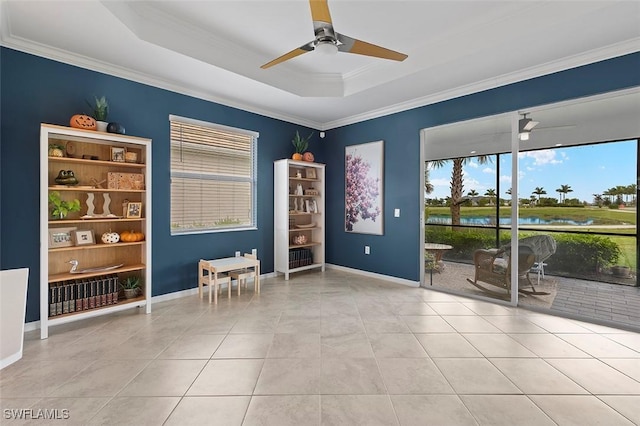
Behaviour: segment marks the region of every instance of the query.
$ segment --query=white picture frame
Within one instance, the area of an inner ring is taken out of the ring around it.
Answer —
[[[383,191],[384,171],[384,141],[378,141],[345,147],[345,232],[380,235],[384,235],[384,227],[383,203],[384,195]]]

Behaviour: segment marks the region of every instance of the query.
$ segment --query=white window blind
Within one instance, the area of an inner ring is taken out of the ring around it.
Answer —
[[[256,165],[258,133],[170,115],[171,172],[171,235],[178,234],[238,230],[256,227],[256,192],[257,176]]]

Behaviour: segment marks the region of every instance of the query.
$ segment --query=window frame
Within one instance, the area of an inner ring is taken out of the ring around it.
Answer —
[[[219,124],[185,117],[174,115],[169,115],[169,123],[170,127],[169,136],[169,147],[170,155],[169,159],[170,173],[170,180],[174,178],[191,179],[195,181],[210,180],[221,182],[246,182],[250,183],[251,191],[251,206],[250,223],[246,225],[200,228],[196,229],[174,228],[171,213],[174,201],[171,189],[170,192],[170,232],[171,236],[178,236],[185,235],[256,230],[258,229],[257,218],[257,210],[258,160],[258,144],[259,132],[227,126]],[[173,158],[173,140],[171,134],[171,128],[174,123],[198,126],[224,132],[232,133],[236,133],[240,135],[248,136],[252,139],[250,152],[251,158],[251,174],[250,178],[222,176],[215,178],[214,174],[206,176],[199,171],[172,170]]]

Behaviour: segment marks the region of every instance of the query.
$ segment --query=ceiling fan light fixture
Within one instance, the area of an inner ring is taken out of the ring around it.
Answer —
[[[338,50],[338,48],[334,42],[330,41],[322,41],[317,43],[314,50],[325,56],[329,56],[337,54]]]
[[[519,139],[524,141],[529,140],[530,132],[535,126],[539,124],[538,122],[526,117],[526,114],[524,114],[523,118],[519,120],[518,125],[519,123]]]

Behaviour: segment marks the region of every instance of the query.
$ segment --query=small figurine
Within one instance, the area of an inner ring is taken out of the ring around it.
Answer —
[[[57,184],[70,186],[77,185],[78,181],[74,174],[75,173],[71,170],[60,170],[58,176],[54,179]]]
[[[94,188],[97,189],[104,189],[103,186],[103,185],[107,180],[108,179],[104,179],[100,181],[98,181],[94,178],[91,178],[91,182]]]

